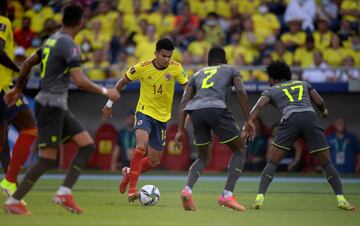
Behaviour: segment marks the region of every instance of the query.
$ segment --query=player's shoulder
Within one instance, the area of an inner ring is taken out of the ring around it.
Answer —
[[[171,67],[179,68],[182,67],[181,63],[178,62],[174,60],[170,60],[169,65]]]
[[[139,62],[139,63],[134,66],[138,67],[147,67],[152,65],[152,61],[150,60],[144,60],[146,61]]]
[[[12,29],[11,27],[11,23],[9,19],[7,17],[1,16],[0,17],[0,32],[4,32],[8,29]]]

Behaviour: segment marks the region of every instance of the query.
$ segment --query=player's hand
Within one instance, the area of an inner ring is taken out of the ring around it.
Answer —
[[[107,94],[106,94],[109,99],[114,102],[118,100],[120,97],[120,95],[118,91],[116,90],[118,89],[113,88],[112,89],[108,89],[107,92]]]
[[[103,110],[102,119],[101,117],[102,121],[106,121],[108,119],[112,117],[112,108],[110,108],[106,106],[105,105],[103,109],[102,112]]]
[[[177,150],[181,150],[182,149],[182,145],[184,137],[184,132],[180,130],[178,130],[175,137],[175,146]]]
[[[18,99],[20,98],[21,94],[21,90],[14,88],[13,87],[10,91],[5,94],[4,99],[5,103],[10,107],[15,105]]]
[[[327,118],[329,114],[328,111],[328,110],[326,107],[325,110],[322,114],[323,119],[324,118]]]
[[[247,134],[247,138],[253,141],[256,135],[256,131],[254,123],[253,124],[252,120],[247,120],[249,121],[245,122],[243,129],[246,133]]]

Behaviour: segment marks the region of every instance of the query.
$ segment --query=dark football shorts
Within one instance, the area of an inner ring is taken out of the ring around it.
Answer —
[[[239,128],[228,109],[214,108],[206,108],[202,109],[189,111],[192,123],[193,123],[193,128],[195,140],[194,144],[198,146],[207,145],[211,143],[211,130],[220,137],[220,143],[224,144],[234,140],[239,137],[240,132]]]
[[[15,118],[20,112],[29,108],[27,104],[26,100],[22,95],[20,98],[14,106],[10,107],[8,107],[4,100],[5,91],[4,93],[3,89],[0,93],[0,126],[4,126],[5,124],[5,122],[11,122],[11,120]]]
[[[55,148],[59,149],[62,143],[64,143],[75,135],[80,133],[85,130],[83,126],[75,117],[70,111],[62,109],[58,107],[49,106],[49,105],[44,106],[37,102],[35,104],[35,115],[37,120],[38,132],[38,144],[39,148],[47,148],[45,147]]]
[[[272,143],[275,146],[284,150],[291,150],[295,142],[299,138],[303,138],[307,145],[310,153],[327,150],[329,147],[325,136],[324,131],[320,125],[319,119],[316,113],[309,111],[304,112],[299,112],[293,113],[286,119],[279,124],[278,130],[275,138]]]
[[[166,130],[167,124],[168,123],[159,121],[151,117],[140,112],[136,112],[135,117],[135,122],[134,129],[141,129],[147,131],[149,135],[149,139],[148,143],[150,147],[154,149],[159,151],[163,151],[165,147],[166,137]]]

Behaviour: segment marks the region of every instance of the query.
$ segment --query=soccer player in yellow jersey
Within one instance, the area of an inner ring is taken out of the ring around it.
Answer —
[[[28,106],[21,97],[17,102],[15,106],[9,107],[6,104],[4,100],[4,95],[9,91],[12,84],[13,75],[19,72],[19,69],[13,61],[14,53],[14,44],[12,28],[10,20],[6,17],[7,7],[7,0],[2,0],[0,3],[0,159],[6,175],[0,184],[0,190],[7,196],[15,192],[16,188],[16,180],[22,166],[29,156],[31,146],[37,135],[36,123]],[[18,130],[19,135],[14,146],[11,161],[7,139],[7,126],[9,122]]]
[[[122,171],[123,178],[119,186],[120,193],[124,193],[129,183],[128,199],[130,203],[134,201],[138,198],[138,193],[136,187],[140,173],[146,172],[159,165],[165,144],[166,130],[166,123],[171,117],[171,111],[175,86],[177,80],[184,88],[188,81],[187,76],[180,63],[171,60],[174,48],[173,42],[167,38],[162,38],[156,42],[155,60],[149,61],[145,61],[135,65],[128,70],[120,81],[115,86],[118,91],[121,91],[125,85],[134,80],[140,80],[140,95],[136,111],[135,131],[136,141],[136,147],[130,163],[130,168],[124,167]],[[103,110],[103,120],[106,120],[111,114],[112,101],[108,101]]]

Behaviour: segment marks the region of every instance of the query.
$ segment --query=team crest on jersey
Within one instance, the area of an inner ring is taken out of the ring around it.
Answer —
[[[165,80],[169,81],[170,79],[171,81],[172,76],[168,71],[167,74],[166,72],[164,76]]]
[[[139,120],[137,123],[138,127],[139,126],[143,124],[143,120]]]
[[[6,29],[6,24],[0,23],[0,31],[5,31]]]

